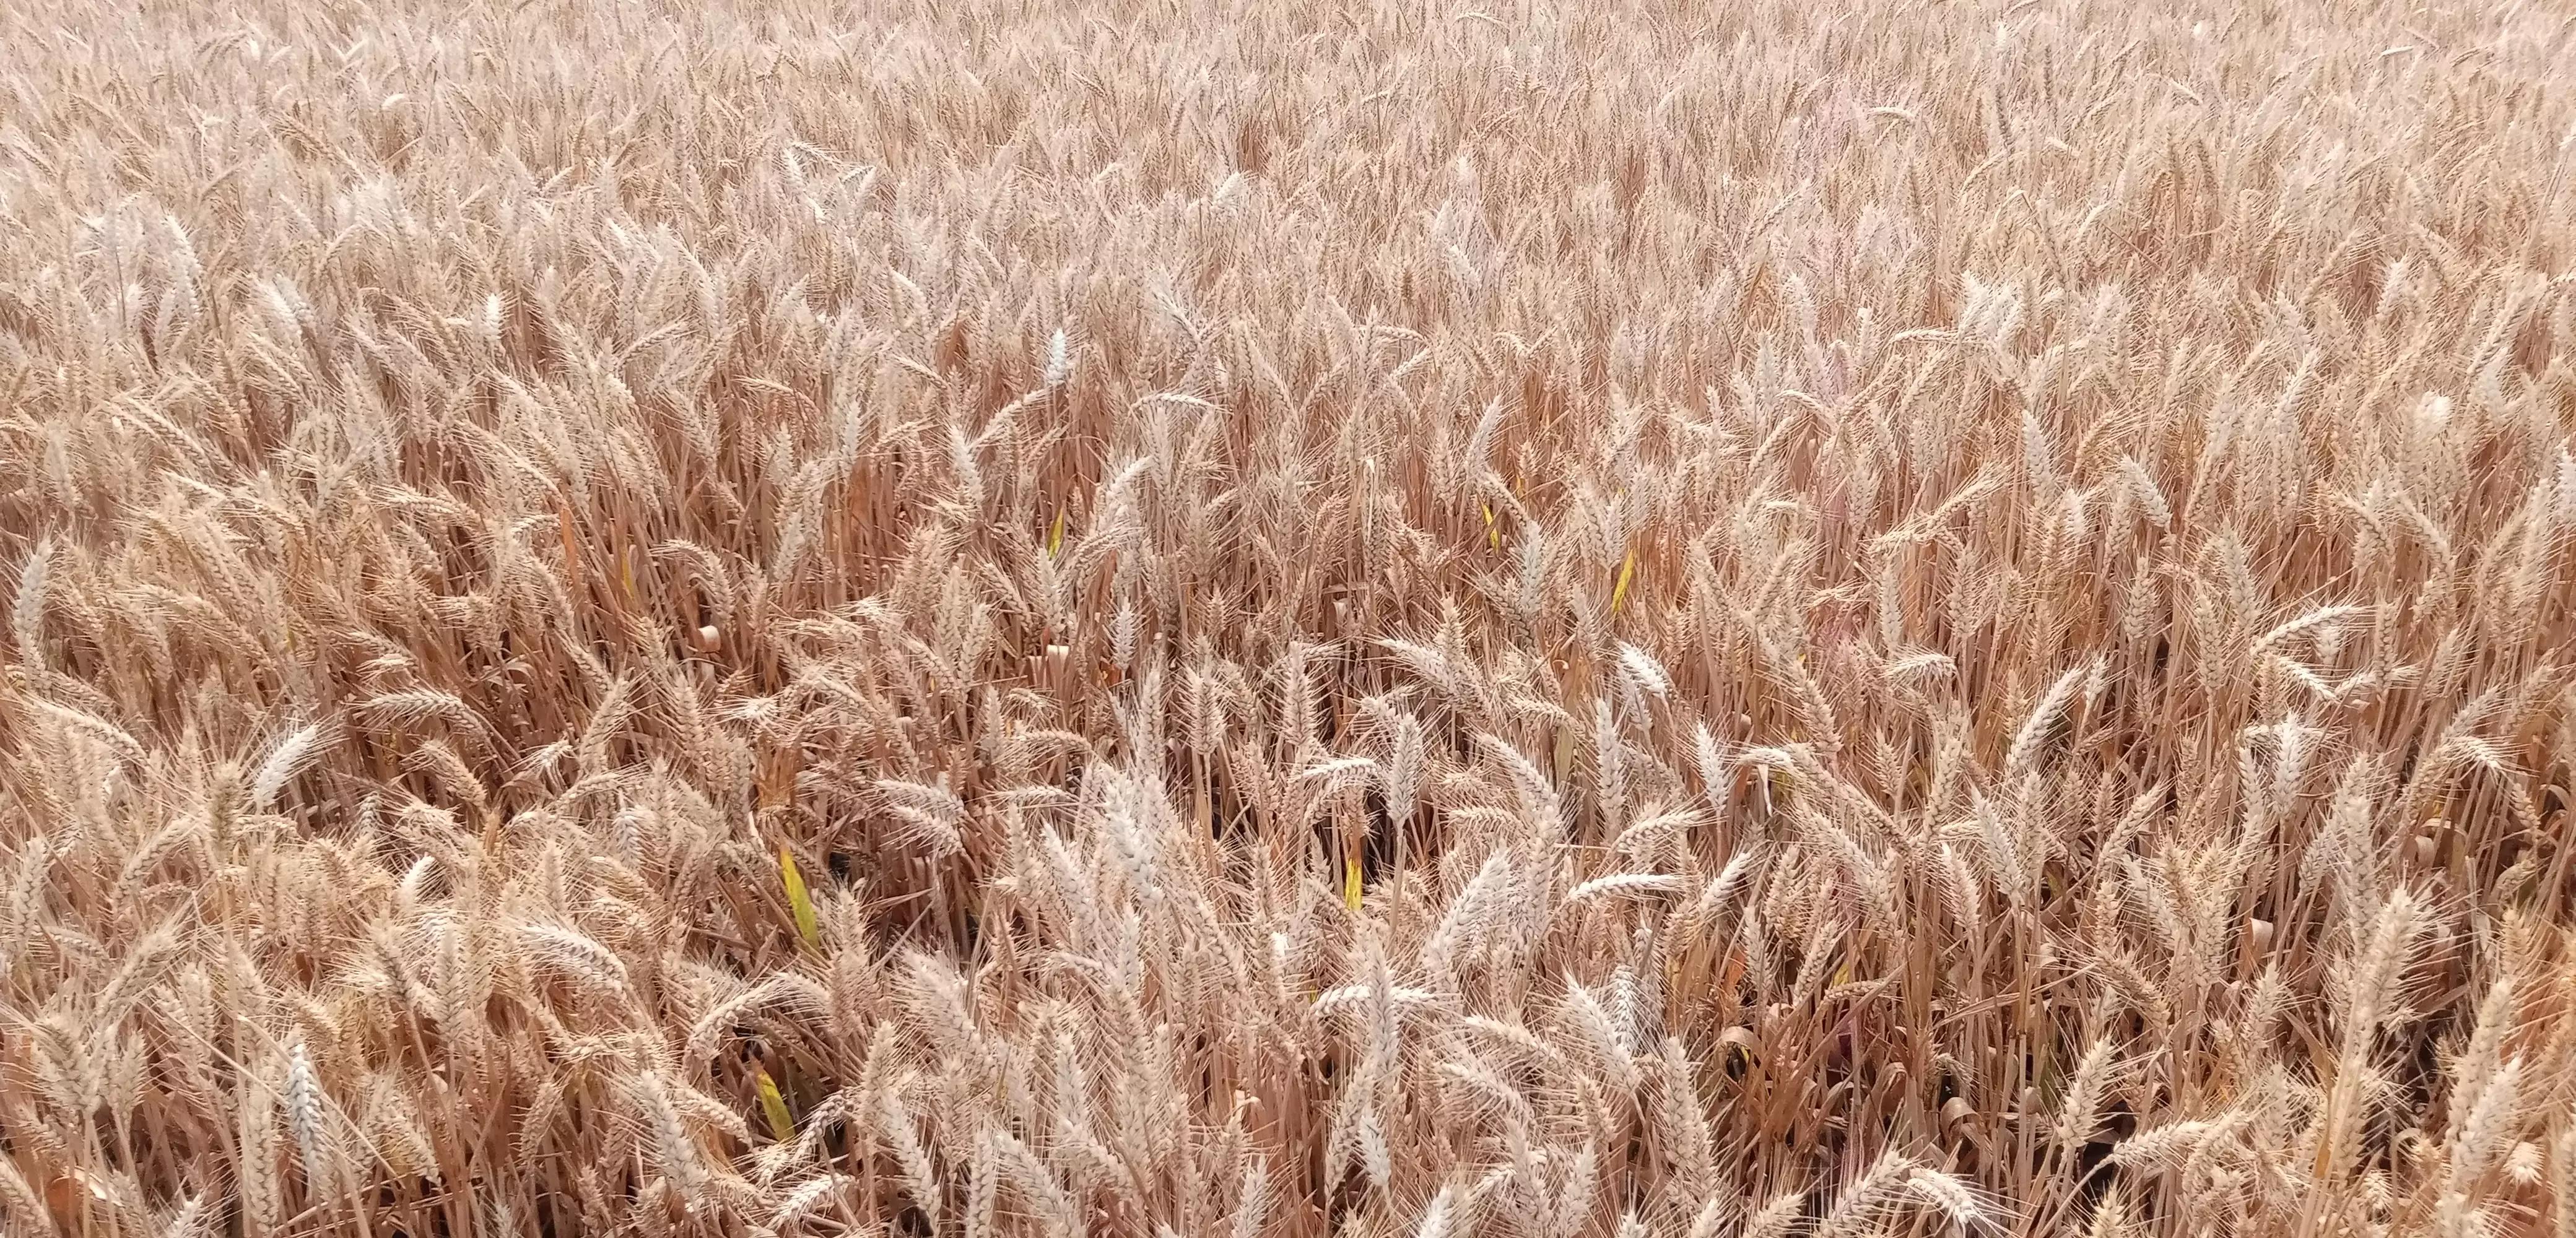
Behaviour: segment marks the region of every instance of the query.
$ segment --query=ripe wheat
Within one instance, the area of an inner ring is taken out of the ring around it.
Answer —
[[[2546,5],[1923,3],[1288,5],[1232,0],[211,4],[29,0],[0,21],[0,944],[0,1225],[9,1235],[802,1235],[896,1238],[1760,1238],[1943,1234],[2576,1236],[2576,456],[2576,23]]]

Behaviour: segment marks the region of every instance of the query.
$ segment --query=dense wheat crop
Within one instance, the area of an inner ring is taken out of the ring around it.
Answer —
[[[1256,4],[1255,0],[338,2],[26,0],[0,27],[0,1212],[7,1235],[834,1235],[886,1238],[1859,1238],[1864,1235],[2576,1235],[2576,457],[2576,23],[2548,5],[1973,3]]]

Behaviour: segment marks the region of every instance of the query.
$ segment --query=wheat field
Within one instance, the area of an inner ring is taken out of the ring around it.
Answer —
[[[2576,185],[2576,15],[2541,3],[1496,2],[491,0],[26,0],[0,27],[0,1231],[87,1236],[1201,1238],[2576,1235]]]

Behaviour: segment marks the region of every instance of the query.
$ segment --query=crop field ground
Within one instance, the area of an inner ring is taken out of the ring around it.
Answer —
[[[124,1238],[1719,1238],[2576,1236],[2576,12],[2556,3],[1652,0],[774,0],[19,0],[0,22],[0,1234]]]

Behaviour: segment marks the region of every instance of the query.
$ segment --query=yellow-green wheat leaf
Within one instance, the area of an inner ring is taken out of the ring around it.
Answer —
[[[774,1139],[781,1144],[792,1141],[796,1134],[793,1116],[779,1086],[763,1066],[754,1064],[756,1086],[760,1102]]]
[[[808,947],[819,950],[821,946],[819,924],[810,893],[790,852],[783,844],[779,850],[779,866],[781,878],[800,936]]]

